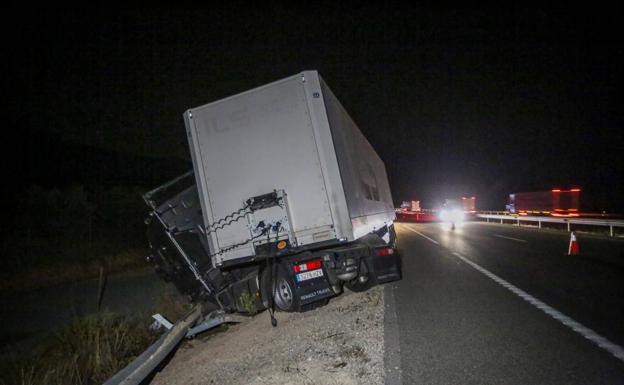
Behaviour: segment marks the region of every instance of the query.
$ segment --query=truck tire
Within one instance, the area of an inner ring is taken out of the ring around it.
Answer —
[[[357,277],[352,280],[345,282],[344,286],[348,289],[353,292],[362,292],[367,290],[374,286],[373,280],[371,274],[364,261],[362,261],[361,264],[359,274]]]
[[[345,287],[353,292],[363,292],[369,289],[373,286],[372,280],[368,275],[364,276],[360,276],[350,281],[345,282]],[[360,279],[361,278],[365,281],[361,281]]]
[[[261,279],[263,303],[267,308],[271,306],[271,300],[275,301],[275,309],[284,312],[292,312],[299,311],[300,305],[298,297],[296,295],[295,285],[292,277],[288,276],[281,265],[277,264],[275,267],[275,280],[271,280],[271,267],[266,268],[262,273]],[[273,294],[270,298],[271,289],[273,289]]]

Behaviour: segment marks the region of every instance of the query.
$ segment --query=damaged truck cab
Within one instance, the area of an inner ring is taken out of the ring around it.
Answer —
[[[384,164],[326,84],[316,71],[307,71],[279,81],[187,111],[184,116],[194,170],[144,195],[151,212],[147,220],[151,259],[162,279],[171,281],[194,301],[209,301],[226,311],[251,312],[268,307],[284,311],[304,311],[326,303],[330,297],[340,294],[344,287],[354,291],[363,291],[377,284],[401,279],[400,259],[395,252],[394,210]]]

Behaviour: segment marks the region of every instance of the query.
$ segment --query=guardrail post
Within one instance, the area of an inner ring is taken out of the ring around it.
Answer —
[[[610,236],[613,237],[614,235],[613,227],[612,225],[608,226],[610,227]]]
[[[543,222],[539,221],[538,221],[538,228],[542,229],[540,228],[542,227],[541,224]]]
[[[570,232],[570,222],[567,222],[567,231]]]
[[[517,226],[520,226],[520,221],[521,220],[517,219]]]
[[[500,224],[503,224],[503,220],[501,217],[500,222]]]
[[[487,223],[489,223],[489,218],[486,218]]]

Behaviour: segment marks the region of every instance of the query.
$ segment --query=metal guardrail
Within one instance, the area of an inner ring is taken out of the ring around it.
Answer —
[[[567,224],[567,231],[571,231],[570,225],[584,225],[609,227],[610,232],[610,236],[614,236],[613,227],[624,227],[624,220],[610,220],[586,218],[563,218],[535,216],[517,216],[493,214],[477,214],[477,218],[485,218],[489,223],[490,219],[499,220],[501,224],[505,221],[515,221],[518,226],[522,222],[537,222],[540,229],[543,223],[556,223]]]
[[[478,212],[478,214],[497,215],[511,215],[508,211],[504,211],[486,210],[482,210]]]
[[[203,332],[216,327],[222,324],[231,323],[240,323],[250,319],[250,317],[237,314],[228,314],[221,310],[215,310],[210,313],[206,316],[201,319],[197,324],[188,330],[185,337],[189,339],[194,337],[198,334],[203,333]]]
[[[184,338],[192,338],[196,335],[210,329],[225,323],[238,323],[243,322],[250,317],[233,314],[227,314],[220,310],[216,310],[203,317],[201,305],[197,305],[184,317],[179,321],[172,325],[159,314],[153,316],[157,321],[169,329],[153,344],[132,362],[104,383],[103,385],[137,385],[144,381],[156,368],[173,350],[180,342]]]
[[[153,344],[131,363],[108,380],[102,385],[138,385],[150,375],[153,371],[168,355],[180,342],[186,335],[189,330],[201,315],[201,310],[200,306],[196,306],[192,311],[165,333]]]

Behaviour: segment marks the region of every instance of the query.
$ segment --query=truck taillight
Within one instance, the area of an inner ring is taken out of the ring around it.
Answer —
[[[393,254],[394,253],[394,249],[390,248],[380,248],[375,250],[377,256],[388,256]]]
[[[321,261],[319,260],[313,260],[315,261],[310,261],[305,263],[294,265],[294,271],[297,273],[321,268]]]

